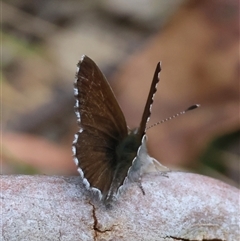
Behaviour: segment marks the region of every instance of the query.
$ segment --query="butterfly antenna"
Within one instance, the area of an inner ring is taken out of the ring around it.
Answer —
[[[193,110],[201,106],[198,104],[196,104],[191,106],[185,110],[178,113],[172,116],[160,121],[153,124],[146,128],[146,130],[158,125],[159,124],[160,124],[175,118],[181,115],[186,113],[187,112],[191,110]]]

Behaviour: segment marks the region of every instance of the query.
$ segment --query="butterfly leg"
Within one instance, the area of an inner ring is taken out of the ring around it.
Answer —
[[[145,194],[145,193],[144,189],[142,185],[142,179],[140,176],[138,181],[139,182],[137,182],[139,187],[141,190],[143,194],[144,196]]]
[[[163,165],[155,159],[153,157],[152,159],[154,166],[155,170],[161,175],[165,177],[168,177],[167,172],[168,172],[172,171],[167,167]]]

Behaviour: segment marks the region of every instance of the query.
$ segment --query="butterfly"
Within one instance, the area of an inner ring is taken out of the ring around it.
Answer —
[[[146,144],[146,125],[150,117],[154,94],[156,93],[159,80],[159,74],[161,70],[160,62],[157,64],[148,96],[139,127],[131,130],[127,126],[125,118],[121,109],[109,84],[105,77],[94,61],[88,57],[84,55],[78,64],[78,68],[74,85],[74,95],[76,100],[75,107],[75,111],[80,129],[75,135],[72,147],[73,157],[84,183],[87,188],[98,192],[103,203],[107,204],[117,199],[119,192],[127,178],[134,181],[139,180],[149,165],[154,165],[157,169],[163,166],[158,161],[148,155]]]

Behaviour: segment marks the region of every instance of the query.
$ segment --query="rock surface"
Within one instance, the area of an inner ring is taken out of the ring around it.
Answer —
[[[2,223],[0,239],[4,241],[11,240],[66,240],[77,241],[82,240],[86,241],[91,240],[197,240],[226,240],[230,241],[239,240],[239,190],[215,179],[195,174],[176,172],[169,172],[168,178],[157,174],[151,173],[143,177],[142,184],[146,194],[143,194],[136,183],[128,183],[117,201],[111,209],[106,209],[97,201],[90,198],[89,194],[82,185],[79,177],[45,176],[1,176],[1,191]]]

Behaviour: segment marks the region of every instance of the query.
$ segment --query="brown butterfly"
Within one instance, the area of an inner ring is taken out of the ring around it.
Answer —
[[[83,56],[78,64],[78,69],[74,86],[74,95],[76,100],[75,111],[80,129],[75,135],[72,148],[74,159],[84,183],[88,188],[98,191],[103,202],[107,204],[116,199],[119,191],[127,177],[132,180],[136,180],[140,178],[145,168],[152,164],[157,168],[163,165],[147,154],[145,129],[146,131],[146,124],[150,117],[154,94],[157,90],[156,86],[159,81],[159,74],[161,70],[160,64],[158,62],[153,78],[149,93],[140,124],[139,128],[131,130],[127,127],[126,120],[110,86],[105,77],[93,60],[86,56]]]

